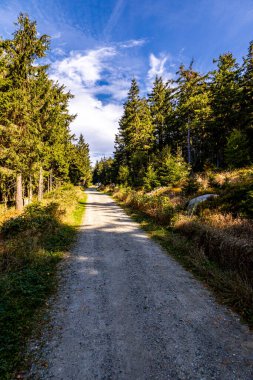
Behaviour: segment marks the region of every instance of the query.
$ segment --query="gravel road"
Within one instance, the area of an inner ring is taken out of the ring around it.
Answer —
[[[51,313],[52,322],[43,335],[44,345],[39,354],[39,360],[33,364],[29,379],[90,380],[98,379],[109,380],[164,380],[207,380],[211,379],[228,380],[253,380],[253,339],[246,326],[240,323],[238,317],[222,306],[218,305],[206,289],[169,256],[138,227],[110,197],[92,190],[87,190],[88,196],[87,207],[78,242],[70,257],[62,271],[64,277],[57,296],[52,303]]]

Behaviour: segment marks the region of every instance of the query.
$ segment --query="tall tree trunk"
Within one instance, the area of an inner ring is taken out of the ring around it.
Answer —
[[[49,187],[50,191],[52,191],[53,185],[53,177],[52,170],[50,171],[49,180]]]
[[[32,178],[32,177],[30,174],[29,179],[29,187],[28,191],[29,189],[28,193],[29,203],[30,203],[32,202],[33,194]]]
[[[4,209],[7,210],[7,206],[8,198],[6,192],[4,191],[3,199],[4,201]]]
[[[38,201],[42,201],[43,197],[43,171],[42,167],[40,167],[39,176],[38,192]]]
[[[191,150],[190,135],[190,129],[188,126],[187,137],[187,144],[188,160],[188,164],[191,164]]]
[[[20,173],[19,172],[16,176],[16,209],[20,211],[21,210],[23,209],[23,205],[22,188],[22,174]]]

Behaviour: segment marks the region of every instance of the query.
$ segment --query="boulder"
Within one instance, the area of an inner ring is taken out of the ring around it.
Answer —
[[[188,211],[191,215],[194,212],[198,204],[203,202],[213,197],[217,197],[219,195],[215,194],[205,194],[194,198],[189,201],[187,208]]]

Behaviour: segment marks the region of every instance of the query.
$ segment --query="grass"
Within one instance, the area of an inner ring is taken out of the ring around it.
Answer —
[[[48,298],[57,288],[57,279],[56,275],[57,265],[64,256],[65,252],[69,249],[75,240],[78,225],[80,225],[85,206],[85,196],[80,189],[68,186],[57,190],[46,196],[42,204],[35,204],[27,208],[24,213],[14,218],[5,221],[1,227],[0,268],[0,339],[1,343],[0,352],[0,378],[8,380],[15,378],[15,372],[22,367],[25,348],[29,338],[42,322],[43,309]]]
[[[252,228],[245,222],[241,223],[230,222],[231,231],[228,232],[234,234],[234,240],[229,236],[226,241],[231,243],[227,250],[221,239],[223,231],[217,235],[215,228],[215,223],[221,224],[213,221],[213,225],[208,227],[209,234],[211,233],[216,234],[216,241],[210,236],[199,233],[204,230],[203,222],[198,224],[195,233],[192,228],[190,233],[185,232],[190,229],[189,225],[182,228],[182,221],[176,219],[173,225],[166,226],[154,218],[155,214],[151,214],[139,209],[135,202],[130,202],[127,196],[119,197],[115,194],[116,199],[129,215],[134,218],[149,235],[152,238],[159,242],[166,250],[171,255],[182,265],[211,289],[219,302],[230,307],[240,315],[243,321],[247,322],[250,327],[253,328],[253,291],[251,270],[245,260],[253,259],[250,251],[247,257],[239,242],[239,246],[237,234]],[[225,217],[224,226],[230,227],[228,221]],[[220,261],[221,257],[223,261],[222,266]],[[192,225],[192,219],[188,222]],[[224,255],[218,255],[224,251]],[[238,245],[240,249],[236,251]],[[233,253],[237,252],[237,256]]]

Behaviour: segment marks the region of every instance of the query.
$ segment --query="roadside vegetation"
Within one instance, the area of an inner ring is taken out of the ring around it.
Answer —
[[[234,198],[229,200],[233,205],[233,212],[228,212],[227,193],[232,184],[227,183],[221,189],[219,184],[208,189],[216,192],[220,196],[199,204],[193,214],[187,210],[187,205],[192,196],[188,194],[187,184],[182,188],[159,188],[149,193],[139,190],[121,187],[101,187],[102,190],[108,192],[125,208],[128,213],[138,221],[151,237],[159,241],[161,245],[185,267],[193,273],[213,290],[220,302],[227,305],[240,314],[243,320],[253,327],[253,275],[252,271],[253,247],[253,221],[247,216],[251,214],[251,207],[247,210],[241,196],[238,198],[237,191],[246,186],[242,181],[242,177],[238,176],[237,186],[233,179],[233,188],[237,188]],[[252,169],[244,170],[245,177],[252,176]],[[217,179],[224,178],[229,172],[217,174]],[[230,172],[231,178],[236,178],[238,171]],[[194,195],[202,194],[201,188]],[[228,192],[232,198],[232,192]]]
[[[68,105],[73,96],[61,85],[49,78],[49,66],[45,62],[50,43],[50,36],[38,34],[36,22],[29,19],[28,15],[20,14],[15,25],[16,29],[10,39],[0,39],[0,258],[0,377],[7,380],[15,378],[14,372],[18,369],[24,358],[25,347],[28,337],[35,332],[42,319],[42,310],[45,306],[48,296],[57,288],[56,266],[75,239],[76,229],[80,224],[84,209],[85,199],[82,188],[88,185],[91,177],[91,167],[89,155],[89,147],[82,135],[77,138],[70,132],[70,124],[76,116],[69,113]]]
[[[56,273],[57,265],[75,240],[77,228],[80,224],[85,205],[85,196],[81,188],[66,185],[47,194],[42,203],[34,203],[25,208],[24,212],[3,222],[1,226],[0,265],[0,339],[1,343],[0,356],[0,371],[2,379],[12,379],[14,376],[13,372],[22,364],[27,340],[38,327],[42,319],[42,310],[50,294],[55,291],[57,284],[57,278]]]
[[[239,64],[229,51],[213,60],[214,66],[212,71],[205,73],[197,72],[192,61],[188,66],[181,64],[173,78],[167,81],[157,76],[149,93],[143,98],[136,79],[132,80],[115,140],[114,157],[104,158],[96,163],[93,174],[93,181],[111,192],[115,198],[134,213],[153,237],[157,238],[170,252],[214,289],[221,300],[238,312],[252,327],[253,321],[253,195],[253,44],[251,40],[247,53]]]

